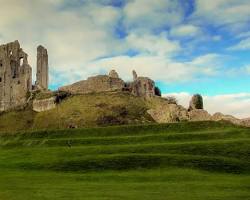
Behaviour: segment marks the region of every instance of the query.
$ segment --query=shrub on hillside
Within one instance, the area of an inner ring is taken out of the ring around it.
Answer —
[[[161,93],[161,89],[160,91],[159,87],[155,87],[155,95],[158,96],[162,96]]]
[[[125,124],[124,120],[121,119],[115,116],[110,115],[107,115],[103,116],[98,117],[97,121],[96,119],[96,124],[99,126],[103,126],[116,125],[120,125]]]

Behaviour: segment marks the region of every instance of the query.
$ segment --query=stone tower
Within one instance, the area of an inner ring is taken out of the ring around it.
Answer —
[[[189,105],[189,111],[199,109],[203,109],[203,99],[201,95],[199,94],[194,94],[192,98]]]
[[[132,71],[133,77],[133,82],[129,85],[132,94],[136,96],[146,97],[148,97],[146,98],[155,96],[155,85],[154,81],[149,78],[145,77],[138,77],[136,71],[134,70]]]
[[[28,63],[28,55],[21,49],[18,41],[15,41],[4,45],[0,45],[0,111],[3,111],[24,105],[26,103],[27,97],[28,92],[32,90],[32,69]]]
[[[137,77],[138,78],[137,74],[135,70],[132,71],[133,77],[133,81],[136,81]]]
[[[37,48],[37,67],[36,82],[36,86],[38,89],[47,90],[48,90],[48,57],[47,48],[46,50],[43,46],[39,45]]]

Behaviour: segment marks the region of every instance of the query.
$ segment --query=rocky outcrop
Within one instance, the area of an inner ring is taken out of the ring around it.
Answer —
[[[250,118],[240,119],[237,118],[231,115],[225,115],[221,113],[218,112],[216,113],[212,116],[212,120],[215,121],[227,121],[234,124],[247,127],[250,127]]]
[[[242,120],[238,119],[233,116],[229,115],[225,115],[221,113],[218,112],[216,113],[212,116],[212,120],[215,121],[223,121],[221,120],[226,121],[228,121],[234,124],[241,125],[242,125],[243,121],[242,123]]]
[[[57,97],[50,97],[50,98],[38,100],[34,100],[33,103],[33,110],[37,112],[41,112],[49,110],[56,108],[56,102],[55,104],[56,98]]]
[[[212,116],[206,111],[201,109],[194,109],[196,110],[192,110],[188,112],[190,122],[191,121],[208,121],[212,120]]]
[[[241,120],[241,125],[248,127],[250,127],[250,118],[246,118]]]
[[[161,123],[166,123],[182,121],[227,121],[233,124],[238,125],[250,127],[250,118],[244,119],[237,119],[237,118],[230,115],[225,115],[221,113],[216,113],[213,115],[209,114],[206,110],[202,109],[203,107],[202,99],[201,95],[194,95],[191,100],[189,109],[186,109],[181,106],[177,105],[177,103],[171,103],[171,101],[165,101],[168,102],[164,104],[160,103],[156,107],[156,108],[148,110],[148,112],[150,115],[156,122]],[[166,100],[168,99],[167,97]]]
[[[194,94],[192,98],[189,105],[189,111],[199,109],[203,109],[203,99],[201,95],[199,94]]]
[[[189,104],[188,113],[190,122],[191,121],[208,121],[212,120],[212,116],[205,110],[203,110],[203,99],[201,95],[199,94],[194,94]]]
[[[154,108],[147,111],[150,116],[158,123],[165,123],[174,122],[187,121],[189,120],[189,116],[187,110],[183,107],[179,105],[175,104],[162,103],[160,104]]]

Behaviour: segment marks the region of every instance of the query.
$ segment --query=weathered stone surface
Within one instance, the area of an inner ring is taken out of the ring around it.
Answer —
[[[47,48],[46,50],[43,46],[39,45],[37,48],[37,66],[36,81],[36,85],[37,89],[43,90],[47,90],[48,88],[49,77],[48,76],[48,57]]]
[[[216,113],[212,116],[212,120],[215,121],[222,121],[220,120],[228,121],[234,124],[240,125],[243,124],[243,121],[234,117],[230,115],[225,115],[221,113],[218,112]]]
[[[146,77],[137,77],[137,79],[133,81],[130,85],[131,89],[131,93],[136,96],[145,97],[151,97],[155,96],[155,82],[150,79]]]
[[[212,116],[206,111],[201,109],[194,109],[196,110],[192,110],[188,112],[189,116],[189,120],[192,121],[208,121],[212,120]]]
[[[195,96],[194,94],[190,102],[189,108],[190,112],[192,110],[199,109],[203,109],[203,99],[201,95],[200,94],[196,94]]]
[[[250,127],[250,118],[246,118],[241,120],[241,125],[248,127]]]
[[[56,97],[52,97],[50,98],[39,100],[34,100],[33,103],[33,110],[37,112],[41,112],[49,110],[56,108],[56,102],[55,104]]]
[[[14,108],[18,106],[23,106],[26,102],[27,97],[27,93],[32,89],[32,70],[28,62],[28,55],[21,49],[18,40],[10,43],[0,46],[0,111],[3,111]]]
[[[133,81],[136,81],[137,77],[138,77],[136,71],[134,70],[132,71],[133,77]]]
[[[147,111],[154,120],[158,123],[167,123],[174,122],[185,121],[189,120],[189,118],[188,113],[186,109],[179,105],[173,104],[169,104],[165,103],[167,104],[160,104],[155,108]]]
[[[68,86],[66,86],[59,88],[59,91],[71,92],[69,93],[73,94],[84,94],[98,92],[113,91],[117,90],[121,90],[123,89],[125,84],[123,80],[119,78],[113,78],[109,76],[105,75],[99,75],[97,76],[91,77],[86,80],[80,81]]]
[[[72,94],[83,94],[99,92],[112,91],[128,91],[132,93],[133,95],[143,97],[151,97],[155,96],[155,82],[150,79],[146,77],[137,77],[135,78],[137,79],[132,82],[126,83],[121,79],[119,77],[116,71],[112,70],[109,74],[110,75],[100,75],[92,77],[90,77],[86,80],[80,81],[70,85],[59,88],[59,91],[63,91],[68,92]]]
[[[117,78],[118,80],[119,76],[118,74],[115,70],[111,70],[109,73],[109,77],[113,78]]]

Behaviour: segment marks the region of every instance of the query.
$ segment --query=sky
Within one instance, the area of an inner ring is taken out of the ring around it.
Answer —
[[[40,43],[48,49],[50,73],[50,88],[55,89],[60,86],[78,81],[97,74],[107,74],[111,69],[115,69],[124,80],[128,81],[132,80],[132,70],[136,70],[138,75],[153,78],[165,96],[173,95],[178,99],[179,103],[187,107],[192,94],[199,93],[204,97],[205,109],[211,113],[220,112],[233,115],[240,118],[250,117],[250,0],[187,0],[183,1],[175,0],[81,0],[0,0],[0,44],[4,44],[18,39],[23,49],[29,54],[29,62],[33,69],[33,77],[35,77],[36,59],[36,48]]]

